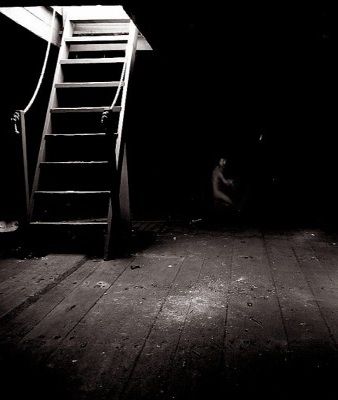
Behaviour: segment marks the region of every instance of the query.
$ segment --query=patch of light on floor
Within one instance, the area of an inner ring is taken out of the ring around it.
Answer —
[[[223,315],[226,304],[226,284],[221,280],[208,280],[206,279],[194,287],[182,289],[176,293],[169,296],[163,309],[162,314],[164,318],[171,322],[182,323],[191,313],[194,316],[203,318],[207,321],[222,313]]]

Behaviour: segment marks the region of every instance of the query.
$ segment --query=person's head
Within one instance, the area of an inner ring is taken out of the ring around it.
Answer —
[[[224,158],[220,158],[218,164],[221,168],[224,168],[227,162],[228,161]]]

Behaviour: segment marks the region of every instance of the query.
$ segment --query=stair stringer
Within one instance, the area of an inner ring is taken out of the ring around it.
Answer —
[[[45,135],[51,133],[51,109],[57,107],[56,83],[60,83],[63,82],[63,73],[61,64],[60,60],[68,57],[69,50],[69,46],[64,39],[69,36],[72,36],[73,31],[73,27],[71,22],[67,17],[65,20],[63,32],[55,71],[53,81],[51,92],[47,109],[43,131],[37,160],[29,206],[28,215],[28,222],[31,222],[34,206],[34,196],[35,192],[38,188],[40,175],[40,164],[45,161]]]
[[[119,246],[123,245],[123,241],[127,240],[130,234],[130,214],[129,195],[128,176],[125,141],[124,124],[124,120],[127,97],[128,87],[135,59],[138,36],[138,30],[134,23],[130,21],[129,36],[125,54],[126,60],[126,69],[121,100],[121,109],[119,117],[117,135],[115,148],[113,153],[113,157],[115,164],[111,167],[116,171],[111,171],[114,178],[114,185],[117,187],[112,187],[109,203],[107,232],[106,235],[104,251],[104,258],[109,259],[120,251]]]

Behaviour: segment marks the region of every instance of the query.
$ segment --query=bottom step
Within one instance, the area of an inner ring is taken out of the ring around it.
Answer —
[[[32,217],[32,221],[39,223],[57,223],[61,224],[78,223],[107,223],[110,191],[35,191],[34,211]]]
[[[93,220],[70,220],[66,221],[34,221],[30,222],[28,239],[32,248],[41,251],[42,249],[48,253],[78,253],[97,256],[101,258],[103,257],[104,244],[108,225],[107,221]]]
[[[29,223],[32,225],[48,225],[55,226],[59,225],[64,226],[85,226],[96,225],[103,226],[103,227],[107,226],[107,221],[86,221],[80,220],[82,221],[33,221]]]

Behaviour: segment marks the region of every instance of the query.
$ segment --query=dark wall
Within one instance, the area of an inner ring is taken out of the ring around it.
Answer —
[[[2,82],[1,87],[0,142],[1,155],[0,160],[0,218],[10,219],[19,217],[23,210],[23,181],[20,137],[13,134],[11,130],[10,117],[15,110],[25,108],[33,94],[39,78],[45,55],[47,43],[0,13],[0,34],[2,38],[2,60],[1,64]],[[32,180],[47,104],[58,50],[52,46],[48,65],[42,87],[30,111],[26,114],[27,124],[27,140],[30,171],[30,180]]]
[[[196,216],[205,214],[210,198],[210,175],[217,156],[224,154],[229,157],[229,174],[233,175],[242,188],[250,186],[248,201],[248,214],[256,219],[292,221],[311,223],[321,222],[332,223],[337,221],[336,202],[336,186],[337,158],[335,152],[336,113],[333,94],[337,91],[335,47],[338,39],[331,14],[320,8],[304,9],[303,14],[282,11],[271,15],[262,13],[213,16],[209,25],[207,16],[192,14],[180,27],[181,38],[173,29],[166,34],[166,48],[158,48],[152,53],[138,53],[135,68],[132,109],[133,118],[129,125],[130,141],[129,149],[131,172],[133,210],[136,215],[161,216]],[[263,141],[259,142],[260,128],[264,128]]]

